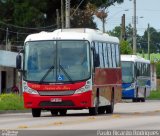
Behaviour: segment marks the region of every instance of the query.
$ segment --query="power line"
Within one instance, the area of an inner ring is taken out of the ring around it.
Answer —
[[[17,32],[9,30],[7,31],[11,33],[16,33],[17,35],[17,33],[22,35],[31,34],[29,33],[25,33]],[[3,28],[0,28],[0,30],[2,30],[6,32],[7,30]]]
[[[57,25],[53,25],[44,27],[33,28],[29,27],[24,27],[11,24],[8,24],[2,21],[0,21],[0,23],[7,26],[11,26],[16,28],[25,29],[38,30],[43,30],[47,28],[55,27]]]
[[[84,0],[81,0],[81,1],[77,7],[74,11],[72,15],[69,17],[73,17],[73,16],[80,6]]]

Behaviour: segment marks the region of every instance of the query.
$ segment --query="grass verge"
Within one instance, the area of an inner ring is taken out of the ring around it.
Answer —
[[[10,93],[12,94],[0,94],[0,110],[24,110],[25,109],[23,105],[23,100],[22,96],[16,95],[18,94],[14,94]]]
[[[153,100],[155,99],[156,100],[160,100],[160,90],[153,90],[152,92],[151,90],[150,96],[147,98]]]

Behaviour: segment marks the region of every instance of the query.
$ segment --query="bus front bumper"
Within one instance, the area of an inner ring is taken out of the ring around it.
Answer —
[[[134,98],[134,89],[127,90],[123,89],[125,90],[122,90],[122,98],[125,99],[130,99]]]
[[[37,94],[30,94],[25,92],[23,93],[24,101],[24,107],[27,108],[32,108],[49,109],[55,108],[60,109],[60,108],[71,109],[86,109],[92,106],[92,91],[88,91],[80,94],[76,94],[65,96],[41,96]]]

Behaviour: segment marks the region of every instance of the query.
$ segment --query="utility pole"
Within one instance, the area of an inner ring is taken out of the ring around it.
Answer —
[[[134,0],[133,3],[134,7],[134,11],[133,22],[133,54],[136,55],[137,48],[136,45],[136,0]]]
[[[121,34],[121,38],[122,40],[126,40],[126,36],[125,27],[125,14],[123,14],[122,19]]]
[[[60,24],[59,17],[59,13],[58,9],[56,9],[57,21],[56,20],[57,24],[57,28],[60,28]]]
[[[61,0],[61,27],[63,30],[64,26],[64,2],[65,1]]]
[[[103,16],[102,21],[102,25],[103,33],[105,33],[105,18]]]
[[[6,30],[6,50],[8,50],[8,27]]]
[[[66,28],[70,28],[70,0],[66,0]]]
[[[150,60],[150,25],[148,23],[148,31],[147,29],[148,33],[148,60]]]

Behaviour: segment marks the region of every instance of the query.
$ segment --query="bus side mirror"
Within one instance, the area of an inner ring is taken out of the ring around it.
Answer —
[[[95,54],[94,59],[94,67],[99,67],[100,65],[99,54]]]
[[[16,57],[16,69],[21,70],[21,64],[22,58],[20,54],[19,53]]]

